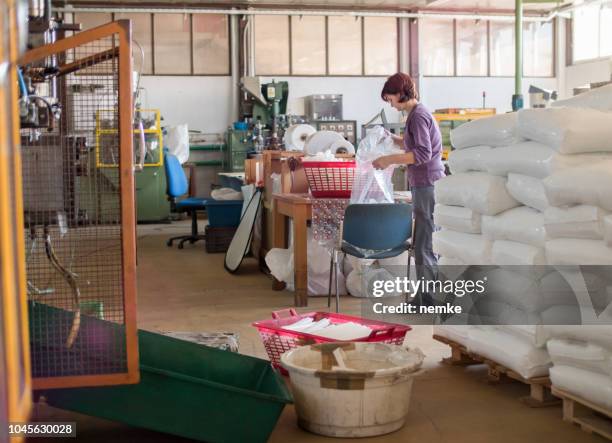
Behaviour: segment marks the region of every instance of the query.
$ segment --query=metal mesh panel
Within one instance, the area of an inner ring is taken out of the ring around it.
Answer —
[[[56,77],[57,95],[63,111],[52,129],[22,129],[21,133],[28,297],[30,302],[32,372],[34,377],[50,377],[121,373],[127,371],[122,264],[121,188],[119,179],[118,54],[116,37],[108,37],[69,50],[56,56],[60,74]]]

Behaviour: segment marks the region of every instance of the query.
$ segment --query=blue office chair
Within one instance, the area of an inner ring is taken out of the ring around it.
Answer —
[[[187,178],[183,169],[176,156],[169,153],[164,153],[164,160],[167,182],[167,193],[171,206],[172,212],[186,212],[190,214],[192,222],[191,227],[191,234],[169,238],[166,245],[170,247],[175,240],[179,241],[178,248],[182,249],[185,242],[192,244],[200,240],[204,240],[206,236],[198,234],[197,215],[197,211],[205,210],[205,199],[192,197],[181,200],[177,199],[186,194],[189,188]]]
[[[407,275],[410,279],[410,268],[413,251],[411,240],[414,234],[414,225],[412,217],[412,204],[353,204],[346,207],[342,230],[342,241],[339,247],[332,250],[328,291],[328,307],[331,307],[332,276],[335,280],[336,312],[339,311],[338,267],[341,262],[337,258],[342,253],[342,260],[347,254],[357,258],[380,259],[393,258],[408,250],[408,268]]]

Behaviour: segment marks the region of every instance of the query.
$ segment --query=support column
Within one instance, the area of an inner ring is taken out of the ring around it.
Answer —
[[[523,108],[522,84],[523,68],[523,20],[523,0],[515,0],[515,92],[512,98],[512,106],[513,112]]]

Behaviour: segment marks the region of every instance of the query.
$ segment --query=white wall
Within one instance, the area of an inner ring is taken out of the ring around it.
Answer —
[[[612,80],[612,56],[611,58],[588,62],[583,62],[570,66],[565,69],[565,79],[564,92],[566,97],[570,97],[573,96],[573,88],[574,88],[586,85],[592,82],[600,82]]]
[[[304,97],[315,94],[343,94],[343,119],[348,120],[357,120],[358,137],[361,137],[361,125],[367,122],[384,108],[388,121],[393,122],[399,121],[399,114],[381,99],[380,94],[386,78],[382,77],[262,77],[262,82],[279,81],[288,81],[289,89],[288,114],[304,115]]]
[[[143,105],[149,108],[159,108],[164,119],[163,125],[172,125],[187,123],[190,129],[194,129],[209,133],[224,133],[232,119],[230,115],[231,103],[231,77],[171,76],[142,76],[141,87],[146,88]]]
[[[509,77],[423,77],[420,84],[421,101],[432,111],[439,108],[478,108],[482,107],[482,92],[486,91],[486,107],[496,108],[498,113],[504,113],[512,110],[511,102],[514,91],[514,79]],[[531,84],[547,89],[558,90],[558,83],[556,78],[523,78],[523,95],[525,103],[525,107],[529,107],[529,100],[528,89]]]

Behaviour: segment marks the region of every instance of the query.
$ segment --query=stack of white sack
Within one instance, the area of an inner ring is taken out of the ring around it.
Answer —
[[[529,141],[507,148],[506,159],[489,157],[483,160],[491,173],[509,173],[508,190],[518,200],[543,212],[547,239],[545,246],[546,262],[551,265],[612,265],[612,229],[606,230],[606,226],[611,226],[612,220],[606,221],[612,211],[612,194],[608,191],[612,185],[612,111],[612,94],[608,94],[609,107],[603,106],[605,100],[595,100],[596,108],[563,107],[521,110],[518,114],[518,134]],[[589,100],[575,103],[580,106],[589,105]],[[546,204],[542,201],[545,195]]]
[[[608,410],[612,410],[612,325],[596,325],[565,326],[544,326],[546,333],[550,338],[546,344],[553,363],[550,373],[551,380],[554,387],[567,392]]]
[[[329,250],[313,238],[311,230],[308,230],[307,251],[308,277],[308,294],[314,296],[328,295],[330,261],[331,258]],[[285,282],[289,291],[294,291],[294,271],[293,244],[287,249],[273,248],[266,254],[265,261],[271,273],[277,280]],[[342,268],[338,274],[339,294],[346,294],[345,273]]]
[[[469,351],[496,362],[512,370],[527,379],[547,375],[552,362],[546,349],[547,336],[542,326],[480,326],[458,325],[436,325],[434,329],[434,335],[442,336],[466,347]]]
[[[452,174],[436,182],[435,187],[436,206],[434,212],[434,223],[443,229],[434,233],[433,244],[434,252],[441,256],[440,264],[445,265],[485,265],[492,264],[492,240],[483,236],[482,225],[483,216],[493,216],[519,205],[518,201],[510,195],[506,187],[506,178],[487,173],[485,160],[489,155],[502,147],[517,143],[520,139],[517,132],[517,113],[499,115],[466,123],[451,132],[451,142],[456,149],[449,155],[449,166]]]

